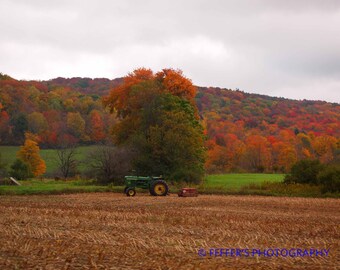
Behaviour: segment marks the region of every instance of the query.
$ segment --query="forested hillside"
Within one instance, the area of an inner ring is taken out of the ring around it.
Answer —
[[[218,88],[207,88],[199,87],[196,99],[207,137],[206,145],[208,152],[206,167],[208,172],[251,171],[287,171],[296,160],[306,158],[317,158],[324,162],[338,162],[340,129],[340,105],[321,101],[299,101],[265,96]],[[0,75],[0,145],[19,145],[23,143],[25,131],[29,131],[40,136],[40,146],[46,148],[55,148],[63,144],[91,144],[102,143],[109,139],[111,128],[118,120],[103,109],[101,97],[109,94],[109,90],[121,83],[121,79],[110,80],[106,79],[75,78],[69,79],[59,78],[48,81],[18,81],[6,75]]]
[[[22,144],[24,137],[24,132],[29,131],[40,136],[40,146],[47,148],[54,148],[64,144],[73,144],[77,143],[88,144],[96,143],[104,141],[107,137],[109,133],[109,128],[115,121],[114,117],[108,113],[104,112],[100,96],[92,92],[103,93],[109,89],[103,89],[101,85],[112,87],[115,83],[104,79],[93,80],[97,82],[93,88],[84,88],[84,80],[79,78],[78,80],[74,79],[67,80],[59,78],[48,82],[22,81],[18,81],[3,74],[0,79],[0,107],[1,111],[0,130],[0,143],[4,145],[17,145]],[[78,83],[70,83],[74,81],[78,81]],[[65,87],[61,84],[65,81]]]
[[[237,171],[241,168],[250,171],[260,172],[268,170],[287,172],[293,163],[301,159],[318,159],[324,163],[339,162],[340,110],[340,105],[321,101],[310,101],[306,100],[300,101],[266,96],[216,88],[200,88],[197,97],[198,107],[203,117],[207,133],[208,160],[206,165],[209,172]]]

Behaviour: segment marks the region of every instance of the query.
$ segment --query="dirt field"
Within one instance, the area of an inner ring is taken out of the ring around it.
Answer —
[[[340,269],[340,200],[334,199],[277,198],[269,197],[239,196],[200,196],[196,198],[180,198],[174,195],[167,197],[154,197],[139,194],[135,197],[129,198],[121,194],[84,194],[49,196],[0,196],[0,269],[201,269]],[[312,249],[329,250],[328,256],[302,253]],[[265,254],[255,254],[259,250],[267,250]],[[292,252],[288,257],[285,249]]]

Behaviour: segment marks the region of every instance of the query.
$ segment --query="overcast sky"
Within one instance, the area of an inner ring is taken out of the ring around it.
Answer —
[[[238,89],[248,92],[298,99],[314,99],[340,103],[340,0],[276,0],[166,0],[99,0],[93,1],[79,0],[0,0],[0,71],[18,79],[38,79],[43,80],[58,77],[106,77],[111,79],[123,76],[137,67],[147,67],[157,71],[163,68],[178,68],[197,85]]]

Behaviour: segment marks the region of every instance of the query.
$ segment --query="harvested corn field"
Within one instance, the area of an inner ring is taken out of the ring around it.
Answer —
[[[340,200],[334,199],[282,198],[247,196],[201,196],[193,198],[180,198],[176,196],[156,197],[139,194],[135,197],[130,198],[120,194],[93,194],[83,194],[48,196],[0,196],[0,269],[27,269],[31,268],[54,269],[278,269],[280,265],[282,269],[335,269],[340,267],[339,255],[340,225]]]

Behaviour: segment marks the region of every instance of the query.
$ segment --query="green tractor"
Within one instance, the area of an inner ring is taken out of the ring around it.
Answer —
[[[156,196],[165,196],[169,193],[169,188],[163,177],[154,177],[150,176],[146,177],[140,176],[125,176],[125,182],[126,188],[125,186],[124,193],[128,196],[135,196],[136,192],[136,188],[148,189],[151,195]]]

